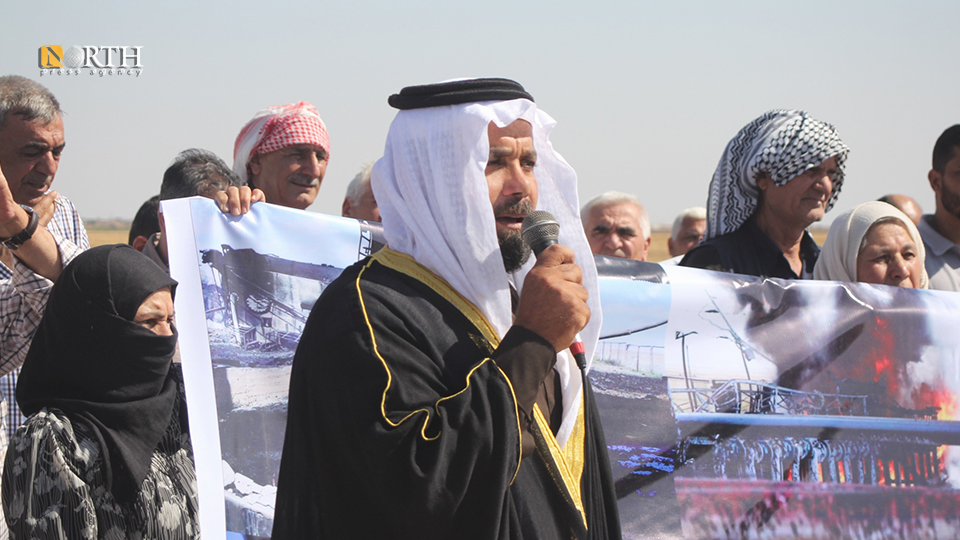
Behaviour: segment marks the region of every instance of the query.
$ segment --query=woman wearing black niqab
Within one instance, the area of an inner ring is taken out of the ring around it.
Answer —
[[[149,538],[166,539],[199,538],[196,483],[179,366],[172,363],[178,337],[170,322],[175,281],[145,256],[122,244],[89,249],[66,267],[51,291],[46,309],[22,369],[16,393],[21,409],[29,417],[10,442],[3,472],[2,501],[11,538]]]

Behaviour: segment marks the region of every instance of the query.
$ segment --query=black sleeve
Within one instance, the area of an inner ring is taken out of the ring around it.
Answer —
[[[536,444],[532,434],[532,426],[536,423],[533,408],[541,385],[550,369],[555,365],[557,353],[551,344],[538,334],[521,326],[514,326],[509,330],[493,355],[494,359],[508,378],[514,390],[520,422],[522,445],[522,457],[526,458],[535,451]],[[548,415],[548,410],[542,412]]]

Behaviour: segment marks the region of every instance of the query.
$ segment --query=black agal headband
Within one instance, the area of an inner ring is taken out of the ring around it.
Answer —
[[[405,87],[397,94],[391,95],[388,99],[388,105],[401,110],[406,110],[485,101],[504,101],[516,99],[527,99],[534,102],[533,97],[518,83],[512,80],[499,78],[481,78],[457,81]]]

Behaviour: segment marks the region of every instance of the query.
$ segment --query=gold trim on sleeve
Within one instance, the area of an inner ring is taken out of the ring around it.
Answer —
[[[357,276],[355,285],[364,319],[368,329],[374,353],[385,369],[387,376],[387,382],[382,394],[381,411],[384,420],[393,427],[397,427],[405,421],[422,411],[426,416],[421,427],[421,437],[425,440],[434,440],[439,437],[439,433],[431,437],[427,435],[427,426],[431,417],[431,410],[427,408],[418,409],[409,413],[400,420],[395,422],[388,417],[386,411],[387,393],[392,384],[392,374],[386,360],[380,354],[374,332],[366,308],[361,287],[361,279],[363,274],[375,261],[385,266],[419,281],[431,288],[455,307],[477,328],[494,350],[500,344],[499,336],[479,309],[445,281],[408,255],[393,250],[386,246],[371,256]],[[439,416],[439,405],[444,401],[455,398],[470,389],[470,378],[480,367],[489,362],[493,364],[506,382],[510,390],[514,405],[514,411],[517,424],[517,464],[511,484],[519,473],[522,435],[519,411],[515,392],[511,382],[504,372],[488,356],[471,369],[466,378],[466,387],[455,394],[439,398],[433,408]]]

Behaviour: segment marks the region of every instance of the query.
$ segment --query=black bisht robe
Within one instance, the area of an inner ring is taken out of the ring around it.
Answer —
[[[620,538],[620,530],[607,455],[597,410],[588,387],[584,395],[583,450],[575,461],[583,465],[580,481],[571,480],[570,469],[558,465],[554,435],[534,425],[529,426],[537,443],[536,451],[521,460],[521,430],[513,388],[494,360],[523,345],[509,333],[496,349],[470,310],[462,311],[465,301],[437,277],[405,256],[386,250],[350,267],[322,294],[306,325],[292,368],[287,429],[280,471],[273,538],[523,539]]]

